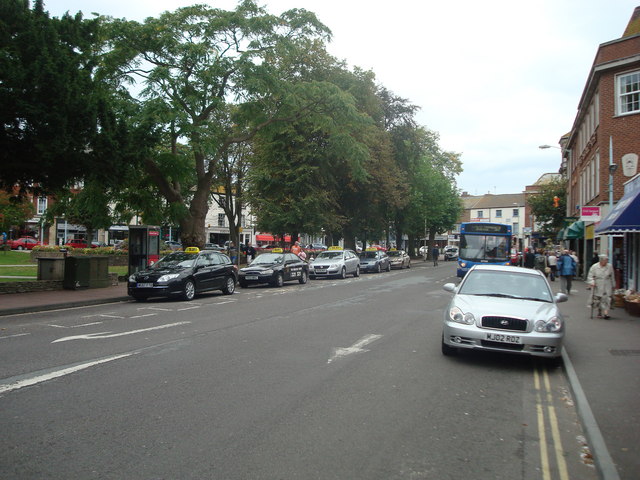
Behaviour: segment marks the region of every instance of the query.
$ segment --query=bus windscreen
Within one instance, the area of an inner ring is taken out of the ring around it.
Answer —
[[[461,234],[459,257],[472,262],[505,262],[509,260],[509,251],[508,242],[509,238],[504,236],[480,235],[469,235]]]

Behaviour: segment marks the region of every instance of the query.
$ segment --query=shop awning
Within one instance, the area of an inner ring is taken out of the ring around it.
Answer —
[[[563,239],[567,240],[583,238],[584,234],[584,221],[575,221],[567,228],[565,230]]]
[[[600,223],[596,228],[596,233],[601,234],[611,234],[633,232],[640,232],[640,189],[633,192],[627,192],[611,211]]]
[[[257,234],[256,237],[256,241],[272,242],[281,240],[279,236],[276,240],[273,235],[269,234]],[[284,238],[284,242],[286,243],[290,243],[291,239],[290,235],[286,235]]]
[[[557,232],[556,239],[558,240],[562,240],[564,239],[565,231],[566,233],[566,228],[562,228]]]

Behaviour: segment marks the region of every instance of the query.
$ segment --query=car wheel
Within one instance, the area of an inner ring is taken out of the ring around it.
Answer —
[[[390,263],[388,263],[386,269],[387,272],[390,272],[391,271],[391,267]]]
[[[183,291],[182,296],[184,300],[191,301],[195,296],[195,286],[194,281],[190,279],[185,282]]]
[[[272,285],[279,288],[283,286],[284,284],[284,282],[283,275],[279,273],[280,274],[277,274],[273,282],[272,281]]]
[[[341,271],[340,276],[341,279],[345,279],[346,277],[346,267],[343,267]]]
[[[244,281],[239,281],[239,286],[242,288],[247,288],[248,286],[248,284]]]
[[[354,277],[359,277],[360,275],[360,266],[358,265],[357,264],[356,269],[354,273]]]
[[[299,279],[299,283],[302,284],[306,284],[308,280],[308,273],[304,270],[303,270]]]
[[[376,273],[380,273],[381,271],[381,265],[378,263],[376,266]]]
[[[24,247],[23,246],[19,246],[18,245],[17,250],[21,250],[20,251],[24,249]]]
[[[226,278],[224,287],[220,290],[226,295],[230,295],[234,293],[235,291],[235,286],[236,284],[234,276],[230,276]]]
[[[441,346],[442,354],[446,356],[450,356],[455,355],[458,353],[458,349],[454,347],[452,347],[446,344],[445,345],[444,338],[443,337]]]

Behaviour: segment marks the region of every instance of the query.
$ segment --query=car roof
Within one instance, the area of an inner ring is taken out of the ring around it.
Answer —
[[[506,265],[484,264],[477,264],[470,269],[468,273],[475,270],[482,271],[510,272],[514,272],[522,274],[527,274],[532,275],[543,276],[542,272],[538,270],[528,268]]]

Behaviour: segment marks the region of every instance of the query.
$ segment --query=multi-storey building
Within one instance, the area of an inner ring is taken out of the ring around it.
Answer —
[[[567,217],[572,217],[583,223],[573,231],[584,231],[583,237],[574,241],[583,262],[589,265],[594,254],[605,252],[619,269],[621,286],[638,289],[638,271],[640,219],[640,208],[638,178],[638,155],[640,151],[640,6],[634,12],[622,37],[602,44],[598,49],[578,105],[578,111],[570,132],[559,140],[563,155],[561,170],[568,178],[567,203]],[[625,189],[628,193],[623,205],[627,205],[625,211],[631,219],[626,226],[618,224],[609,217],[613,208],[625,194]]]

